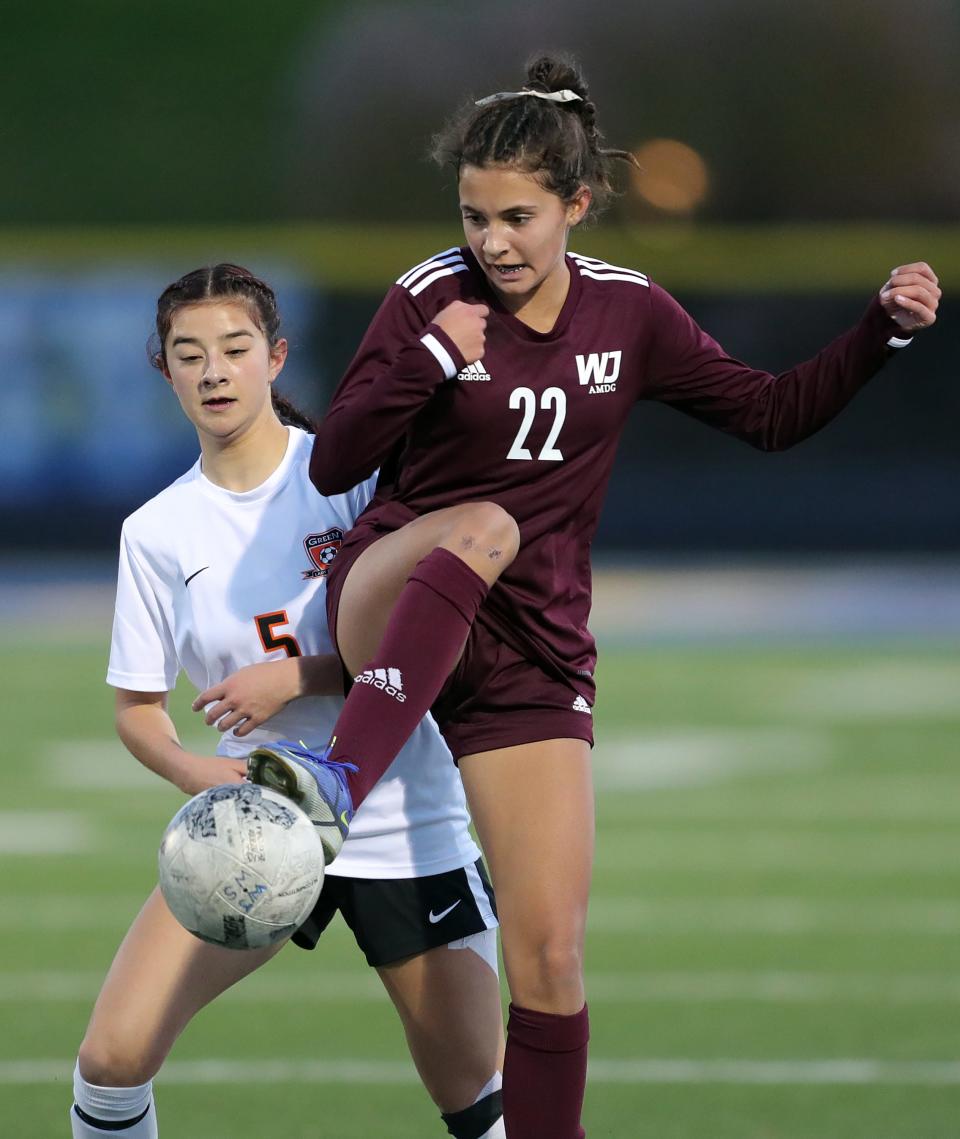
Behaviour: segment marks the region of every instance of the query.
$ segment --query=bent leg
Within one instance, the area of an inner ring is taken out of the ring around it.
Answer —
[[[149,897],[120,946],[100,992],[79,1053],[79,1072],[86,1082],[102,1087],[129,1087],[144,1084],[155,1076],[180,1032],[202,1007],[271,958],[283,946],[272,946],[262,950],[235,951],[203,943],[176,922],[157,888]]]
[[[499,507],[490,503],[472,503],[420,517],[398,531],[381,537],[359,555],[342,584],[334,638],[355,682],[334,728],[330,760],[356,764],[359,770],[348,777],[354,808],[358,807],[432,705],[460,655],[471,626],[491,584],[516,555],[520,539],[515,522]]]
[[[379,967],[377,971],[400,1016],[414,1063],[428,1093],[442,1112],[452,1135],[469,1134],[493,1138],[503,1134],[500,1118],[500,1075],[503,1063],[504,1042],[499,983],[496,969],[496,929],[477,934],[451,946],[441,946],[393,964]],[[477,1130],[482,1117],[483,1131]]]
[[[512,562],[519,548],[519,535],[516,524],[506,512],[493,503],[477,502],[443,509],[418,517],[397,531],[383,535],[361,553],[350,568],[342,588],[336,621],[335,640],[344,663],[353,673],[374,655],[383,637],[393,611],[417,564],[438,548],[457,557],[489,587]]]
[[[471,811],[496,892],[505,967],[512,1000],[504,1072],[504,1114],[509,1139],[579,1139],[583,1134],[579,1123],[586,1072],[588,1030],[583,981],[583,946],[594,845],[594,804],[588,745],[584,741],[567,739],[538,742],[461,758],[460,767]]]

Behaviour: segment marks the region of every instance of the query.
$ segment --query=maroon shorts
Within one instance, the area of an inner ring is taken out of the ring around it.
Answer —
[[[504,642],[485,621],[483,608],[471,629],[462,657],[431,710],[456,761],[466,755],[545,740],[569,738],[582,739],[593,745],[592,714],[593,690],[591,678],[578,678],[577,690]],[[328,579],[326,604],[329,627],[334,641],[341,590],[350,568],[361,552],[391,528],[362,522],[347,537],[334,562]]]

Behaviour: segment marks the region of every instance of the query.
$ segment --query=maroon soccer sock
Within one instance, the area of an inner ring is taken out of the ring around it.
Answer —
[[[580,1124],[586,1078],[589,1026],[587,1006],[574,1015],[559,1015],[521,1008],[511,1003],[509,1010],[506,1051],[503,1075],[503,1103],[505,1127],[508,1139],[584,1139],[585,1133]]]
[[[333,731],[335,740],[330,759],[355,762],[360,770],[347,776],[355,810],[380,778],[434,702],[456,662],[478,610],[489,589],[485,581],[458,556],[439,546],[418,563],[398,599],[375,657],[358,673]]]

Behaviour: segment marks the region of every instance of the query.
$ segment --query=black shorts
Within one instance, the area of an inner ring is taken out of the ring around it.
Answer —
[[[369,879],[329,875],[325,877],[320,897],[311,914],[292,937],[293,943],[304,949],[314,949],[322,933],[339,909],[370,966],[382,966],[497,926],[494,894],[481,859],[473,864],[438,874],[406,879]]]

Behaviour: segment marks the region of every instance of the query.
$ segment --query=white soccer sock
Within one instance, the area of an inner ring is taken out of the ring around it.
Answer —
[[[152,1096],[152,1081],[135,1087],[101,1087],[90,1084],[84,1080],[77,1065],[74,1074],[74,1095],[75,1103],[70,1112],[73,1139],[97,1139],[109,1134],[117,1139],[158,1139],[156,1113]],[[76,1109],[80,1109],[89,1119],[112,1125],[106,1130],[82,1118]],[[126,1127],[120,1126],[126,1121],[135,1121]]]
[[[479,1092],[474,1102],[476,1103],[484,1099],[491,1094],[502,1089],[502,1072],[496,1071],[486,1085]]]
[[[502,1089],[502,1075],[498,1070],[477,1097],[477,1103],[481,1102]],[[507,1139],[502,1115],[477,1139]]]

